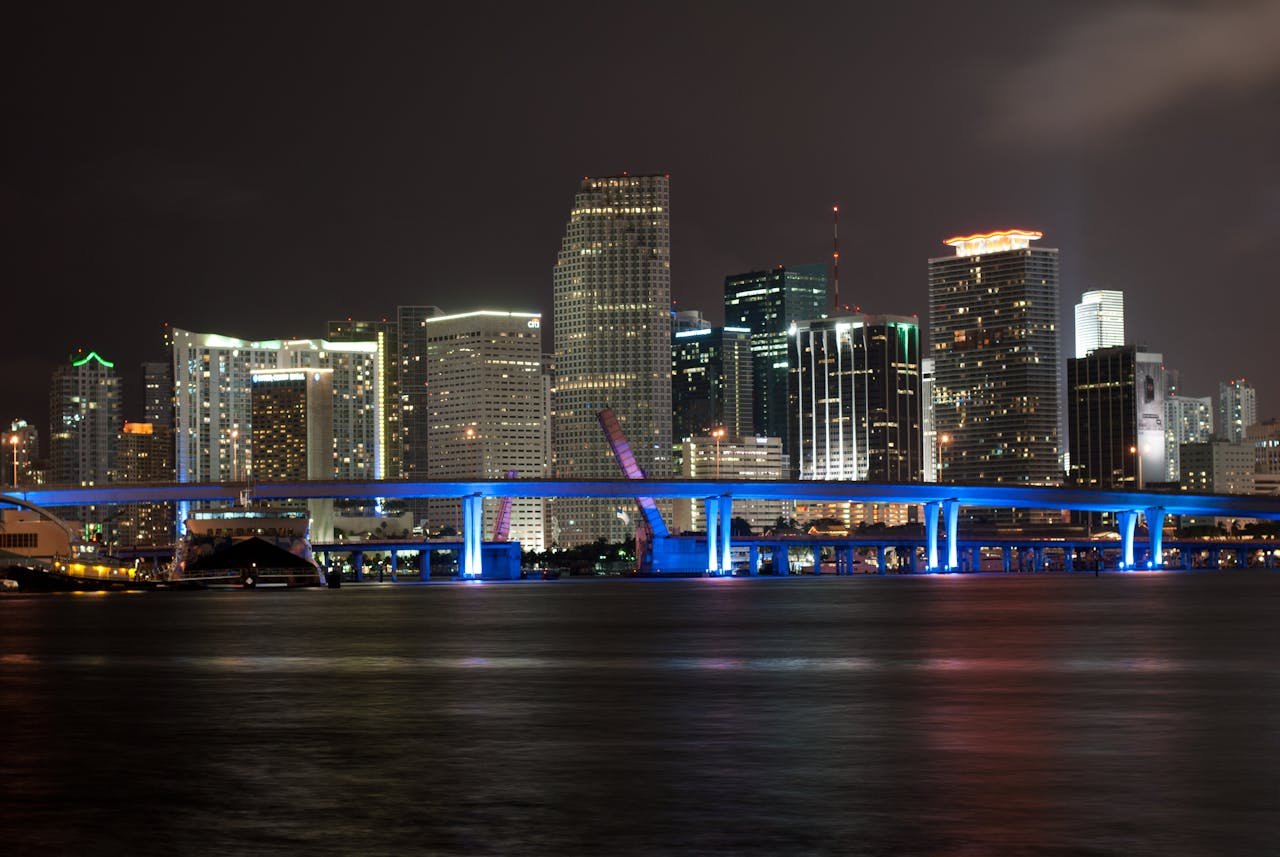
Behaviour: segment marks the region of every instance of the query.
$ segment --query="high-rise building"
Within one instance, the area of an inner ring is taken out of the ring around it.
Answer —
[[[1060,485],[1062,477],[1059,429],[1058,250],[1030,246],[1042,234],[1021,229],[949,238],[944,243],[955,248],[955,256],[929,259],[931,354],[935,361],[935,429],[950,440],[942,446],[941,481],[953,483],[1036,485]]]
[[[1182,469],[1180,483],[1183,490],[1198,493],[1227,494],[1248,494],[1254,491],[1255,449],[1252,443],[1237,443],[1216,439],[1207,442],[1183,444],[1180,453]]]
[[[173,427],[173,403],[174,399],[173,366],[172,361],[143,362],[141,366],[143,401],[143,423]]]
[[[1176,395],[1165,395],[1165,406],[1166,482],[1179,482],[1181,473],[1180,454],[1181,445],[1191,443],[1202,443],[1212,439],[1214,433],[1213,418],[1213,403],[1211,397],[1191,397]]]
[[[1280,479],[1280,419],[1273,418],[1253,424],[1246,432],[1246,442],[1254,446],[1255,456],[1255,483],[1268,482],[1270,487],[1276,487],[1277,479]],[[1259,487],[1256,483],[1255,488]]]
[[[117,460],[115,481],[129,483],[169,482],[174,480],[173,453],[173,430],[169,425],[146,422],[125,422],[118,437]],[[159,546],[173,543],[175,532],[175,508],[173,503],[135,503],[113,507],[115,540],[119,545],[136,546]]]
[[[267,369],[332,369],[333,418],[328,476],[339,478],[385,478],[381,410],[385,403],[379,399],[378,369],[381,363],[377,342],[331,342],[324,340],[284,340],[248,341],[215,334],[173,330],[175,378],[175,466],[179,482],[232,481],[253,471],[252,374]]]
[[[265,369],[251,372],[251,463],[246,475],[257,481],[298,481],[333,478],[335,371],[331,368],[294,368]],[[330,541],[333,536],[334,501],[330,498],[305,502],[311,517],[310,536],[317,541]]]
[[[546,413],[540,314],[485,310],[433,317],[426,321],[427,408],[430,418],[428,445],[429,477],[435,479],[505,479],[513,471],[518,479],[540,479],[548,477],[546,449],[549,424]],[[536,497],[512,500],[509,537],[525,549],[544,550],[544,500]],[[427,508],[430,526],[458,528],[462,525],[460,503],[455,500],[431,500]],[[485,501],[485,534],[493,530],[498,501]]]
[[[933,358],[922,358],[920,362],[921,368],[921,392],[922,478],[924,482],[936,483],[938,479],[938,462],[940,441],[935,424],[934,399],[934,382],[935,364]]]
[[[107,361],[95,352],[79,351],[53,372],[50,401],[50,467],[53,484],[95,485],[109,481],[114,470],[118,427],[123,422],[120,383],[112,362]]]
[[[37,428],[24,420],[13,420],[8,432],[4,434],[4,459],[2,468],[4,475],[0,482],[11,485],[28,485],[36,483],[36,463],[39,458],[39,433]]]
[[[556,382],[554,387],[552,424],[555,474],[563,477],[614,478],[619,470],[597,420],[598,411],[611,407],[629,439],[638,464],[651,478],[671,475],[672,440],[671,375],[671,295],[669,177],[663,175],[621,176],[582,179],[566,226],[554,273],[554,299]],[[563,500],[552,504],[552,539],[561,544],[579,544],[603,537],[616,542],[633,534],[617,513],[622,504],[598,500]]]
[[[753,422],[753,395],[750,333],[746,328],[708,326],[674,332],[672,343],[672,390],[674,439],[678,442],[688,437],[706,433],[714,427],[723,427],[728,435],[741,436],[749,433]]]
[[[704,435],[687,438],[680,443],[681,477],[689,479],[726,479],[748,481],[767,481],[788,479],[790,470],[788,460],[779,438],[757,437],[741,437],[727,434],[722,437]],[[774,525],[779,518],[789,519],[794,516],[795,502],[787,500],[754,500],[738,499],[733,502],[732,517],[743,519],[757,532]],[[700,500],[673,500],[673,530],[678,533],[688,531],[705,532],[705,505]]]
[[[1125,345],[1124,319],[1124,292],[1117,290],[1094,290],[1085,292],[1080,303],[1075,306],[1075,358],[1084,358],[1092,351],[1098,349]]]
[[[412,480],[428,478],[428,437],[430,421],[427,404],[426,329],[425,324],[427,319],[443,314],[439,307],[428,305],[408,305],[397,307],[396,328],[399,352],[400,442],[400,474],[403,479]],[[426,500],[408,500],[404,504],[417,524],[425,522],[427,511]]]
[[[378,398],[381,402],[382,425],[378,433],[385,439],[383,454],[385,478],[396,479],[401,477],[402,463],[401,401],[400,388],[401,356],[399,342],[399,324],[388,320],[356,320],[348,319],[328,322],[327,340],[335,342],[377,342],[380,359],[378,370]],[[343,450],[339,447],[338,451],[340,458]]]
[[[1252,384],[1243,378],[1219,383],[1218,431],[1221,438],[1238,444],[1245,439],[1247,429],[1258,421],[1257,415],[1256,392]]]
[[[725,324],[750,329],[753,365],[754,409],[754,435],[782,438],[785,450],[793,447],[789,411],[790,353],[789,334],[791,323],[822,318],[826,313],[828,302],[828,277],[825,263],[774,268],[770,271],[757,271],[727,276],[725,282]]]
[[[1132,345],[1092,349],[1086,356],[1067,360],[1069,458],[1071,482],[1076,486],[1103,489],[1142,489],[1151,483],[1165,481],[1167,472],[1164,392],[1165,386],[1161,373],[1162,355],[1144,352]]]

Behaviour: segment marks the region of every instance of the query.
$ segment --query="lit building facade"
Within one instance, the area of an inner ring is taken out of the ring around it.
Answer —
[[[686,438],[680,443],[681,477],[691,479],[727,479],[747,481],[770,481],[789,479],[789,463],[780,438],[725,435],[719,438],[707,435]],[[745,520],[756,534],[774,525],[779,518],[791,519],[796,511],[794,501],[741,499],[733,501],[732,516]],[[705,510],[703,502],[683,499],[673,501],[673,532],[705,532]]]
[[[1255,446],[1251,443],[1237,443],[1221,440],[1212,440],[1207,442],[1184,444],[1181,449],[1181,471],[1180,486],[1184,490],[1196,493],[1229,494],[1253,494],[1256,459]]]
[[[1181,472],[1180,449],[1183,444],[1208,442],[1214,436],[1213,405],[1211,397],[1191,397],[1176,395],[1167,395],[1165,399],[1166,482],[1179,482]]]
[[[117,451],[116,481],[126,483],[170,482],[174,480],[173,451],[173,430],[168,424],[145,422],[125,422],[118,436]],[[138,503],[113,507],[115,542],[127,546],[161,546],[173,543],[175,532],[175,505],[171,503]]]
[[[744,328],[710,326],[673,332],[672,345],[672,390],[674,439],[679,442],[686,438],[706,433],[714,427],[723,427],[728,434],[738,436],[749,434],[753,423],[753,391],[750,331]]]
[[[335,371],[331,368],[287,368],[254,371],[251,375],[251,462],[245,476],[259,482],[292,481],[333,478],[334,447]],[[334,501],[330,498],[305,502],[311,517],[311,539],[328,542],[333,536]]]
[[[383,468],[387,479],[400,479],[402,468],[402,456],[401,405],[399,327],[397,322],[385,320],[348,320],[329,321],[326,339],[332,342],[377,342],[379,359],[376,398],[382,403],[379,409],[383,422],[376,433],[383,438]],[[344,454],[340,445],[337,450],[340,460]]]
[[[1125,345],[1124,316],[1124,296],[1121,290],[1093,290],[1084,292],[1081,302],[1075,306],[1075,355],[1077,359],[1084,358],[1093,350]]]
[[[1242,379],[1219,383],[1218,430],[1220,438],[1239,444],[1245,439],[1248,428],[1258,422],[1257,414],[1256,391],[1252,384]]]
[[[792,448],[789,402],[791,377],[789,332],[791,323],[821,318],[826,313],[828,302],[828,277],[825,263],[775,268],[770,271],[756,271],[728,276],[725,280],[725,324],[750,330],[753,367],[753,434],[781,438],[785,449]]]
[[[1129,490],[1145,488],[1148,484],[1166,481],[1166,412],[1164,400],[1165,384],[1161,372],[1163,355],[1139,351],[1134,345],[1092,349],[1086,356],[1067,360],[1069,460],[1071,484],[1081,487]]]
[[[667,175],[629,176],[625,175],[582,180],[567,223],[554,273],[554,298],[556,379],[553,394],[552,424],[555,476],[592,479],[618,477],[618,467],[598,423],[597,412],[611,407],[630,441],[638,464],[650,477],[663,478],[672,474],[670,202]],[[587,543],[601,536],[615,542],[634,535],[617,513],[619,505],[611,501],[566,499],[552,503],[550,540],[563,545]]]
[[[37,427],[29,424],[26,420],[14,420],[4,435],[4,458],[3,465],[4,479],[0,480],[11,485],[25,485],[36,484],[38,470],[36,463],[39,458],[39,433]]]
[[[548,477],[547,441],[549,425],[546,411],[540,314],[483,310],[453,315],[436,316],[426,321],[426,344],[429,478],[439,479],[506,479],[513,471],[517,479],[542,479]],[[527,550],[544,550],[544,499],[519,497],[512,502],[509,537]],[[461,528],[461,504],[454,500],[433,500],[428,503],[429,526]],[[492,533],[498,508],[498,501],[485,501],[484,532]]]
[[[1059,433],[1058,250],[1030,246],[1041,234],[1022,230],[1005,231],[951,238],[944,242],[956,250],[954,256],[929,259],[930,327],[930,354],[935,361],[935,429],[950,440],[942,445],[940,482],[1050,486],[1062,483],[1061,448]]]
[[[923,481],[933,483],[938,482],[938,464],[940,440],[935,424],[934,397],[934,382],[935,364],[933,358],[921,358],[921,395],[922,473]]]
[[[143,403],[143,423],[173,428],[173,403],[174,391],[172,362],[160,362],[145,362],[141,364]]]
[[[55,484],[97,485],[110,481],[115,465],[118,427],[123,422],[120,383],[113,364],[94,352],[79,351],[53,372],[50,394],[50,480]]]

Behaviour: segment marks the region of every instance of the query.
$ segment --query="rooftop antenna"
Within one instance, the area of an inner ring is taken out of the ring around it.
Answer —
[[[835,204],[832,209],[833,213],[833,290],[834,312],[839,313],[841,307],[839,289],[839,239],[838,234],[839,212],[839,205]]]

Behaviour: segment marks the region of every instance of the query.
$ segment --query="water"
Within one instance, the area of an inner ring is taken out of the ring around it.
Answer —
[[[0,598],[0,844],[6,854],[738,854],[1119,855],[1272,854],[1280,850],[1280,674],[1276,662],[1280,575],[1228,572],[1143,575],[563,582],[264,592],[24,596]]]

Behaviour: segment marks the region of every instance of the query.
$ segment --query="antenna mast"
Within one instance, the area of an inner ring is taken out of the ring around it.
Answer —
[[[833,208],[833,283],[834,287],[833,294],[834,312],[839,313],[841,309],[839,287],[839,239],[838,235],[839,207],[837,203]]]

